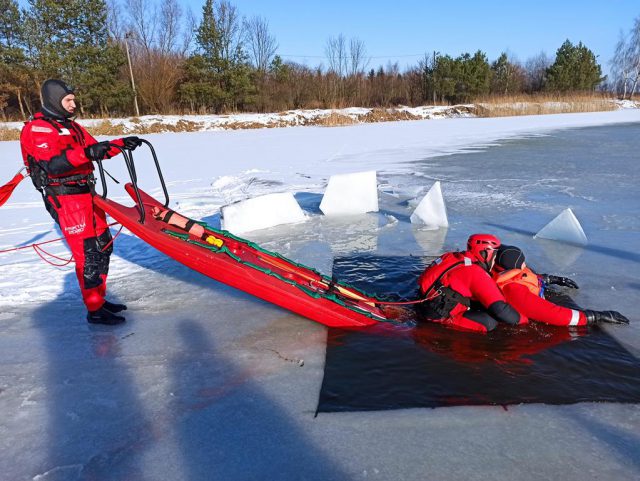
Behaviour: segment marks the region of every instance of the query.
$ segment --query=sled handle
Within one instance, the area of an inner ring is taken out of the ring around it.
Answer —
[[[139,222],[143,224],[145,219],[145,210],[137,184],[137,175],[132,155],[130,150],[116,144],[111,143],[110,146],[118,150],[122,155],[125,161],[125,164],[127,168],[136,197],[137,207],[140,215]],[[98,161],[98,164],[100,172],[103,189],[102,199],[106,198],[107,189],[104,169],[101,161]]]
[[[104,168],[102,164],[102,160],[98,160],[95,162],[97,162],[100,174],[101,182],[103,190],[101,196],[104,199],[106,199],[107,191],[107,187]]]
[[[164,193],[165,199],[164,207],[168,209],[169,201],[169,195],[167,190],[166,185],[160,166],[156,153],[154,148],[150,142],[144,139],[140,139],[141,142],[147,145],[151,152],[156,168],[161,185]],[[130,151],[131,159],[133,158]]]

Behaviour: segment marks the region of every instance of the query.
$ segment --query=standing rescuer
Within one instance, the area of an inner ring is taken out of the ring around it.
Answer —
[[[426,268],[418,280],[421,295],[427,300],[421,304],[421,317],[427,320],[444,324],[457,329],[484,332],[492,331],[497,325],[497,321],[512,325],[526,324],[529,320],[510,306],[489,273],[494,265],[497,251],[501,244],[498,238],[489,234],[474,234],[469,237],[466,251],[445,253]]]
[[[98,142],[80,125],[72,120],[76,110],[74,90],[63,81],[50,79],[44,82],[41,88],[42,108],[23,127],[20,139],[23,160],[36,189],[41,192],[47,210],[59,226],[75,258],[76,273],[84,302],[88,310],[87,319],[89,323],[115,325],[124,322],[125,318],[118,313],[126,309],[126,305],[111,303],[105,299],[108,268],[113,246],[104,211],[94,206],[93,201],[95,179],[93,161],[109,158],[121,152],[110,143],[133,151],[142,141],[134,135],[109,142]]]

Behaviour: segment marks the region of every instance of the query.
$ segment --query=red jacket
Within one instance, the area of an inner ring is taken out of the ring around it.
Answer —
[[[479,302],[483,307],[487,308],[497,301],[506,301],[495,282],[487,272],[470,258],[466,253],[454,252],[444,254],[425,270],[418,280],[422,294],[429,294],[427,291],[439,276],[442,285],[452,289],[469,300]],[[466,310],[466,306],[459,304],[449,315],[455,315]]]
[[[40,173],[45,184],[54,185],[60,184],[67,178],[80,176],[88,178],[94,169],[92,162],[85,154],[85,148],[98,142],[95,138],[88,133],[82,126],[71,120],[56,120],[46,118],[42,113],[38,112],[23,127],[20,138],[23,160],[32,176]],[[108,152],[108,157],[118,154],[119,149],[113,148]],[[123,145],[122,138],[112,142],[118,145]]]

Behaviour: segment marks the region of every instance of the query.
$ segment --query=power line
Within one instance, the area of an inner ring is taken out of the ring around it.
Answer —
[[[425,57],[425,52],[420,54],[408,54],[396,55],[374,56],[364,56],[367,58],[372,59],[397,58],[420,57]],[[276,54],[281,57],[302,58],[321,58],[323,59],[328,57],[325,55],[306,55],[284,54]],[[350,54],[337,57],[338,58],[342,58],[347,59],[351,58]]]

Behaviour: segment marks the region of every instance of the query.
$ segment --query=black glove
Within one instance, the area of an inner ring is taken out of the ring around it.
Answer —
[[[127,137],[124,137],[122,140],[125,148],[129,150],[134,150],[142,144],[142,140],[139,137],[135,136],[131,136]]]
[[[545,274],[542,274],[541,277],[544,283],[550,285],[557,285],[571,288],[576,289],[580,289],[576,282],[569,278],[565,277]]]
[[[91,160],[96,161],[104,159],[111,148],[111,147],[108,141],[99,142],[90,146],[85,149],[85,155]]]
[[[585,310],[584,313],[587,319],[587,324],[590,325],[595,323],[602,322],[614,324],[629,324],[630,320],[620,313],[616,311],[599,311]]]

